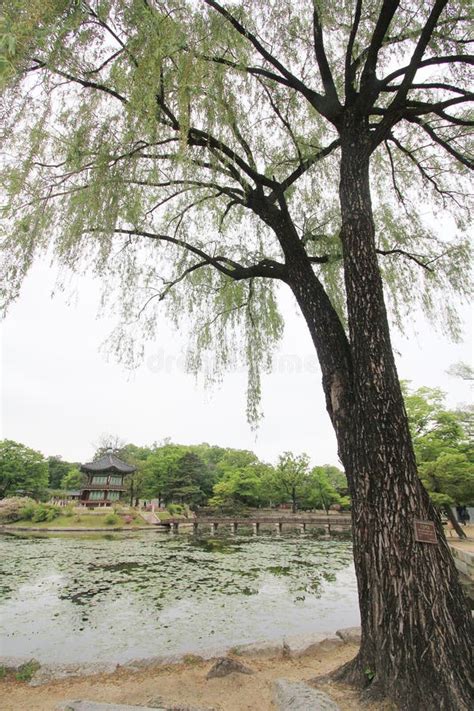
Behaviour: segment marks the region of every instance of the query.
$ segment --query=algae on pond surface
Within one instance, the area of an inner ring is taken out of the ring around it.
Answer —
[[[358,624],[357,592],[350,543],[343,541],[322,541],[309,537],[200,538],[135,533],[127,536],[9,536],[0,538],[0,573],[3,582],[0,591],[0,628],[3,637],[2,654],[39,659],[43,662],[108,661],[124,662],[131,659],[157,655],[181,654],[210,648],[221,649],[262,639],[277,639],[296,634],[322,631]]]

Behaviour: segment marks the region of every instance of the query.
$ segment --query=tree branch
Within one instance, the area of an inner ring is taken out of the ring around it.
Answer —
[[[385,141],[384,144],[386,148],[389,158],[391,170],[392,183],[399,202],[405,207],[405,202],[402,194],[397,184],[395,167],[391,150],[389,145],[387,141]]]
[[[330,102],[334,104],[334,111],[341,108],[334,81],[328,61],[324,44],[323,30],[316,4],[315,3],[313,11],[313,29],[314,47],[315,55],[326,95]]]
[[[215,0],[203,0],[203,2],[220,14],[228,22],[233,26],[235,30],[249,41],[261,56],[279,72],[286,80],[289,86],[298,91],[310,102],[319,113],[328,118],[333,115],[331,111],[326,98],[308,87],[299,79],[288,70],[264,47],[254,34],[247,29],[227,10]]]
[[[211,256],[201,249],[181,239],[167,235],[149,232],[142,230],[137,230],[121,228],[114,228],[114,233],[147,238],[152,240],[170,243],[180,247],[193,254],[201,258],[207,265],[212,266],[225,275],[237,281],[257,277],[277,279],[286,281],[286,266],[279,262],[273,260],[267,259],[262,260],[256,264],[249,266],[244,266],[225,256]],[[92,228],[87,232],[103,232],[104,230]]]
[[[92,88],[108,94],[125,104],[129,101],[123,96],[113,89],[103,84],[79,78],[61,70],[49,67],[45,62],[36,58],[32,58],[32,61],[37,62],[37,68],[46,68],[52,73],[63,77],[86,88]]]
[[[449,143],[438,136],[432,127],[421,119],[415,116],[406,116],[405,118],[410,122],[419,125],[432,139],[436,143],[440,146],[462,164],[471,169],[474,169],[474,161],[467,158],[454,148],[451,143]]]
[[[326,147],[301,162],[300,164],[289,176],[276,186],[272,193],[268,197],[269,202],[275,202],[278,198],[278,196],[282,194],[302,175],[311,167],[321,160],[331,154],[334,150],[340,146],[340,139],[338,138]]]
[[[386,115],[377,130],[373,132],[372,145],[377,146],[381,141],[385,139],[388,133],[400,117],[399,112],[404,105],[412,82],[419,68],[422,58],[431,38],[441,14],[449,0],[436,0],[428,18],[423,28],[410,61],[407,67],[399,89],[387,110]]]
[[[355,94],[354,81],[356,69],[356,64],[352,62],[352,57],[353,49],[360,21],[362,6],[362,0],[357,0],[356,5],[355,12],[347,47],[345,59],[345,91],[346,101],[352,99]]]
[[[400,0],[383,0],[383,2],[377,22],[368,48],[367,57],[361,76],[360,85],[362,93],[371,95],[375,78],[375,71],[377,62],[378,54],[383,44],[383,40],[400,3]]]
[[[429,266],[430,263],[435,261],[441,257],[437,257],[426,262],[423,262],[421,255],[417,255],[398,248],[388,250],[376,249],[376,253],[382,255],[389,255],[398,254],[407,258],[413,261],[420,266],[428,271],[433,272],[435,271]],[[342,254],[337,254],[333,255],[308,256],[309,261],[314,264],[325,264],[331,261],[342,259]]]
[[[418,63],[417,69],[440,64],[448,64],[459,63],[474,64],[474,55],[468,55],[463,54],[459,55],[447,55],[439,57],[431,57]],[[410,69],[410,64],[393,72],[379,82],[379,91],[384,91],[389,83],[400,76],[402,76]]]

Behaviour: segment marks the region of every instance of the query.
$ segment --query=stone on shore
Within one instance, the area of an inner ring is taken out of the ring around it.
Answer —
[[[284,679],[277,679],[273,685],[273,700],[278,711],[340,711],[340,707],[325,693],[317,689],[312,688],[303,682],[295,682]]]
[[[329,650],[344,644],[342,638],[336,635],[321,633],[315,633],[311,634],[294,636],[285,638],[285,643],[287,650],[287,656],[294,657],[299,657],[305,655],[312,655],[316,653]]]
[[[144,711],[148,710],[159,711],[214,711],[214,709],[206,709],[184,705],[175,704],[169,705],[158,705],[147,706],[125,705],[113,703],[106,703],[83,700],[70,701],[62,702],[56,707],[56,711]]]
[[[113,663],[80,663],[76,664],[43,664],[34,674],[28,685],[35,687],[46,684],[52,681],[76,677],[93,676],[99,674],[112,674],[117,668],[117,664]]]
[[[206,677],[208,679],[226,676],[231,673],[254,674],[253,670],[238,661],[228,657],[222,657],[217,660],[208,673]]]
[[[356,644],[360,644],[361,640],[361,627],[350,627],[342,629],[336,631],[336,635],[342,639],[346,643]]]
[[[112,703],[102,703],[93,701],[81,700],[74,700],[60,703],[56,708],[56,711],[144,711],[144,709],[150,709],[151,707],[125,705]],[[167,711],[165,707],[156,708],[155,706],[154,711]]]
[[[239,645],[231,650],[240,656],[248,656],[264,658],[280,657],[284,656],[284,652],[282,643],[277,641],[257,641],[257,642],[241,645]]]

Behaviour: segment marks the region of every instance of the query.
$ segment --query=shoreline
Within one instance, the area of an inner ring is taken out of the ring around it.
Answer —
[[[152,530],[163,532],[163,525],[159,524],[154,525],[131,527],[101,527],[75,528],[69,527],[53,528],[49,527],[15,526],[0,526],[0,533],[5,532],[14,532],[18,531],[25,532],[43,532],[47,533],[52,532],[67,532],[74,533],[101,532],[105,533],[112,532],[130,532]]]
[[[35,671],[30,681],[15,679],[13,666],[0,680],[0,692],[2,699],[2,711],[15,711],[25,708],[35,711],[53,711],[82,708],[78,700],[83,699],[85,708],[95,708],[95,704],[110,704],[110,711],[123,705],[135,707],[208,711],[272,711],[275,686],[283,679],[301,683],[320,675],[324,675],[348,661],[357,653],[360,637],[360,628],[346,628],[337,634],[301,635],[276,642],[256,642],[239,647],[201,650],[194,654],[142,658],[123,664],[110,664],[44,665]],[[339,711],[381,711],[380,707],[360,707],[356,692],[342,686],[331,683],[323,688],[338,705]],[[234,672],[220,678],[209,678],[209,672],[221,657],[233,660],[250,671],[243,674]],[[25,659],[10,660],[18,668]],[[8,660],[0,657],[0,665]]]
[[[85,662],[81,661],[63,664],[58,662],[42,662],[29,656],[0,656],[0,666],[9,672],[14,673],[27,663],[34,661],[40,665],[29,682],[29,686],[39,686],[58,680],[95,676],[99,674],[113,674],[119,671],[139,672],[148,669],[184,664],[189,660],[205,662],[224,656],[230,656],[242,659],[250,658],[269,659],[294,659],[327,651],[348,645],[360,645],[361,627],[350,627],[331,632],[326,632],[287,636],[277,640],[257,640],[241,645],[227,644],[221,647],[209,647],[203,650],[198,649],[180,653],[156,655],[141,657],[124,662]]]
[[[346,640],[328,633],[323,640],[309,639],[299,636],[278,645],[255,643],[240,649],[230,649],[226,656],[245,666],[251,672],[243,674],[234,672],[222,677],[210,678],[209,673],[216,660],[215,656],[206,657],[206,650],[194,655],[189,654],[173,661],[151,658],[126,665],[116,665],[113,670],[100,669],[96,664],[90,675],[72,675],[39,680],[32,679],[28,684],[11,676],[0,679],[0,692],[2,700],[2,711],[17,711],[24,708],[33,711],[57,711],[61,709],[96,708],[94,704],[111,704],[103,707],[111,710],[122,705],[142,708],[179,709],[183,711],[272,711],[282,708],[275,704],[275,687],[282,682],[307,687],[315,678],[326,677],[318,686],[337,706],[338,711],[394,711],[393,705],[378,702],[373,704],[362,703],[358,690],[328,679],[327,675],[357,655],[359,643],[349,636]],[[349,628],[338,632],[348,632],[359,628]]]

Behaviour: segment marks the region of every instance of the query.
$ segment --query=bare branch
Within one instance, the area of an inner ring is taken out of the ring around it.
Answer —
[[[300,148],[297,141],[290,123],[283,115],[278,107],[276,103],[273,99],[272,94],[270,90],[262,80],[258,80],[260,84],[264,90],[271,106],[274,112],[287,131],[295,147],[298,157],[299,161],[302,162],[302,156]]]
[[[293,88],[291,83],[285,78],[262,67],[258,67],[246,66],[222,57],[207,55],[196,55],[200,58],[206,61],[223,65],[236,70],[237,71],[246,73],[258,77],[262,77],[278,83],[290,88]]]
[[[383,255],[389,255],[398,254],[403,256],[413,261],[421,267],[430,272],[435,272],[430,266],[428,266],[430,262],[426,262],[422,261],[424,257],[406,251],[399,248],[395,248],[390,250],[386,250],[376,249],[376,253]],[[429,261],[435,261],[433,259]]]
[[[432,139],[436,143],[440,146],[462,164],[471,169],[474,169],[474,161],[462,155],[459,151],[454,148],[452,144],[442,139],[434,130],[430,125],[419,118],[415,116],[406,116],[405,119],[420,126]]]
[[[121,54],[125,51],[121,48],[115,52],[107,58],[96,68],[92,70],[86,71],[85,74],[90,75],[100,73],[109,63],[115,59]]]
[[[328,61],[324,45],[323,30],[316,4],[315,3],[313,11],[313,27],[314,49],[317,62],[326,95],[330,101],[334,104],[337,109],[341,108],[334,81]]]
[[[279,195],[283,193],[302,175],[312,166],[332,153],[337,148],[340,146],[340,139],[336,139],[326,147],[304,160],[301,163],[286,179],[282,181],[268,197],[268,198],[272,203],[277,199]]]
[[[360,21],[362,6],[362,0],[357,0],[356,5],[355,12],[347,47],[345,61],[345,93],[346,99],[352,99],[355,93],[354,82],[356,66],[352,61],[352,56],[354,44],[356,37]]]
[[[261,56],[273,66],[287,81],[288,85],[301,93],[314,107],[320,113],[328,118],[332,115],[331,107],[328,104],[326,98],[308,87],[280,63],[278,59],[271,54],[261,43],[254,34],[247,29],[227,10],[221,5],[213,0],[203,0],[207,5],[211,7],[222,16],[233,26],[235,30],[249,41]]]
[[[427,258],[398,248],[389,250],[375,249],[376,253],[384,256],[398,254],[407,258],[414,262],[427,271],[434,272],[433,268],[428,265],[445,255],[442,255],[423,262],[422,260]],[[331,255],[312,256],[307,257],[312,264],[327,264],[329,261],[342,260],[342,254]]]
[[[97,23],[105,29],[115,40],[119,44],[123,51],[127,53],[135,67],[138,66],[138,62],[134,56],[126,45],[117,34],[107,23],[103,21],[95,11],[91,8],[89,4],[85,3],[84,4],[91,16],[95,19]]]
[[[417,84],[412,83],[409,90],[435,90],[437,89],[457,93],[468,97],[472,93],[457,86],[441,82],[429,82]],[[380,90],[383,92],[397,92],[401,86],[401,84],[396,85],[387,86]]]
[[[448,55],[437,57],[431,57],[425,60],[418,62],[417,69],[420,69],[424,67],[442,64],[455,64],[457,63],[474,64],[474,55],[459,54],[461,55]],[[410,64],[393,72],[379,82],[379,91],[383,91],[393,80],[400,76],[403,76],[410,69]]]
[[[447,4],[449,0],[435,0],[434,5],[426,22],[422,30],[409,64],[406,69],[399,89],[393,100],[388,108],[387,113],[377,130],[373,132],[372,145],[376,146],[385,138],[392,127],[399,119],[399,110],[403,107],[412,82],[419,68],[423,56],[435,29],[440,16]]]
[[[378,55],[391,22],[400,3],[400,0],[383,0],[383,2],[377,22],[368,48],[367,57],[362,73],[360,82],[361,92],[372,94],[372,88],[375,78],[375,73]]]
[[[397,183],[395,167],[392,154],[389,145],[387,141],[385,141],[384,144],[386,148],[389,158],[391,170],[392,183],[399,202],[405,207],[405,201]]]
[[[32,59],[37,63],[37,68],[46,68],[52,73],[63,77],[86,88],[92,88],[108,94],[125,104],[129,101],[123,96],[113,89],[103,84],[79,78],[61,70],[50,67],[44,62],[36,58]]]
[[[413,152],[408,149],[391,133],[388,138],[398,149],[402,153],[410,159],[410,160],[416,167],[423,179],[430,184],[433,188],[442,198],[444,204],[447,197],[455,203],[458,208],[462,209],[464,207],[457,199],[453,191],[442,189],[431,175],[427,171],[421,163],[416,157]]]
[[[259,277],[286,280],[286,266],[282,263],[267,259],[262,260],[256,264],[249,266],[244,266],[225,256],[211,256],[198,247],[176,237],[140,230],[121,228],[115,228],[113,233],[147,238],[160,242],[170,243],[182,248],[191,253],[199,257],[208,264],[227,276],[238,281],[255,277]],[[103,232],[104,230],[97,228],[89,228],[87,232]]]

